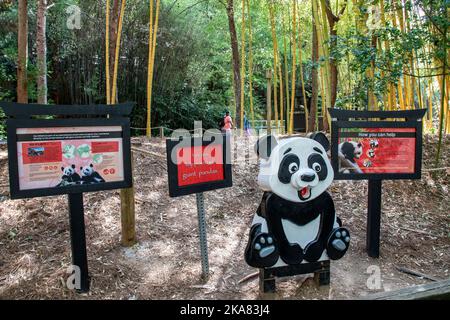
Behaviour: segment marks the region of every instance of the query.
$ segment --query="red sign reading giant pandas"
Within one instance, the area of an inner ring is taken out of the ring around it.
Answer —
[[[169,182],[169,193],[171,197],[175,197],[222,188],[231,187],[232,183],[231,164],[226,161],[230,159],[227,138],[221,134],[214,136],[210,139],[201,140],[192,138],[176,139],[169,139],[166,141],[167,151],[167,158]]]

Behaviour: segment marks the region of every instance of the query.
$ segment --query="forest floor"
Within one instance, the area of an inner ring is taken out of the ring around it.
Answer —
[[[59,196],[11,201],[8,196],[8,179],[7,154],[4,145],[0,153],[0,299],[269,299],[351,299],[382,291],[388,291],[429,282],[428,280],[400,272],[398,268],[408,268],[439,279],[448,279],[450,267],[450,170],[435,171],[435,176],[424,170],[421,180],[383,181],[382,203],[381,254],[379,259],[368,258],[365,249],[367,198],[367,181],[335,181],[329,190],[334,198],[337,213],[352,235],[351,245],[345,257],[331,264],[331,285],[318,288],[309,275],[277,280],[277,294],[259,295],[257,276],[240,284],[240,280],[256,271],[245,263],[243,256],[250,224],[262,195],[256,183],[258,168],[256,162],[235,164],[233,168],[233,188],[205,193],[207,216],[210,274],[208,282],[202,282],[198,239],[195,195],[169,199],[165,154],[165,143],[160,140],[135,139],[133,145],[160,155],[151,156],[141,153],[135,153],[134,175],[136,192],[136,224],[138,243],[129,249],[120,245],[120,206],[119,191],[100,192],[85,194],[85,211],[88,257],[92,290],[87,294],[77,294],[66,288],[67,270],[71,263],[70,235],[68,221],[67,197]],[[423,170],[432,168],[438,140],[435,136],[424,136]],[[367,283],[376,268],[370,266],[380,267],[381,289],[369,289]],[[450,140],[448,136],[443,147],[442,164],[450,164]],[[240,152],[244,148],[241,140],[239,147]]]

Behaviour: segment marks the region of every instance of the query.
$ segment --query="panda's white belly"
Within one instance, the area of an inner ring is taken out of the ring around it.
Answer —
[[[304,226],[299,226],[287,220],[282,219],[282,223],[286,237],[290,243],[297,243],[303,248],[313,240],[316,238],[320,225],[320,214],[316,219]]]
[[[303,248],[317,237],[320,225],[320,215],[317,218],[304,226],[300,226],[293,223],[287,220],[282,219],[282,223],[286,237],[290,243],[297,243]],[[268,230],[266,220],[256,214],[253,220],[252,225],[259,223],[261,224],[261,231],[267,234]],[[280,258],[276,264],[272,267],[277,267],[286,266],[287,264],[283,262]],[[319,261],[328,260],[328,258],[325,249]],[[338,223],[335,220],[334,226],[335,228],[339,227]],[[303,261],[302,263],[307,263],[307,261]]]

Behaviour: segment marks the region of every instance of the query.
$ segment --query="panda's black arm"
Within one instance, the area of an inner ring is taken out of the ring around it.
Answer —
[[[99,179],[100,181],[101,182],[105,182],[104,178],[97,172],[94,172],[94,173],[92,177],[96,179]]]
[[[273,194],[265,199],[266,203],[265,217],[267,221],[267,227],[270,233],[274,235],[276,240],[281,244],[285,244],[290,243],[286,236],[284,232],[283,224],[281,220],[282,216],[279,211],[278,204],[276,203],[277,199]]]
[[[324,192],[320,197],[316,199],[320,204],[322,213],[321,218],[319,236],[319,241],[321,241],[325,244],[330,234],[334,227],[335,217],[335,210],[334,203],[331,196],[328,192]]]

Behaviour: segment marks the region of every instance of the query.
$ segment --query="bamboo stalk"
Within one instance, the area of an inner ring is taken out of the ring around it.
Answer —
[[[299,36],[299,68],[300,78],[302,89],[303,100],[305,112],[305,132],[308,133],[309,131],[309,113],[306,96],[303,73],[302,58],[302,48],[303,50],[302,41],[302,34],[300,26],[300,17],[299,19],[299,32],[298,30]]]
[[[116,44],[115,59],[114,69],[113,80],[113,84],[111,97],[110,102],[113,104],[117,102],[117,80],[118,72],[119,56],[121,37],[123,22],[126,0],[122,0],[121,9],[119,18],[119,22],[117,38]]]
[[[154,62],[155,60],[156,45],[158,26],[159,20],[160,4],[160,0],[157,0],[156,7],[155,21],[154,24],[152,40],[151,61],[150,69],[150,73],[149,90],[148,88],[149,96],[149,108],[150,116],[151,116],[152,91],[153,85]],[[149,132],[151,129],[151,122],[149,125]],[[150,121],[150,117],[149,118]]]
[[[147,81],[147,114],[146,133],[147,137],[151,137],[151,83],[151,79],[153,75],[151,72],[152,49],[153,43],[152,39],[153,37],[153,22],[154,0],[150,0],[149,17],[149,31],[148,54],[148,58]]]
[[[274,119],[277,124],[278,121],[278,96],[277,91],[278,77],[277,73],[278,59],[278,49],[276,33],[274,19],[274,14],[273,1],[270,1],[268,7],[269,5],[269,15],[270,19],[271,29],[273,48],[274,71],[273,75],[273,79],[274,101]]]
[[[289,123],[289,117],[290,103],[289,82],[289,68],[287,54],[287,49],[286,32],[287,34],[285,19],[285,15],[284,17],[285,12],[283,10],[282,14],[283,34],[284,59],[285,75],[285,80],[286,100],[286,121],[288,125]],[[287,128],[289,132],[289,127],[287,127]]]
[[[283,80],[281,63],[279,63],[278,66],[279,77],[280,83],[279,89],[280,91],[280,117],[281,133],[284,133],[284,128],[283,124],[284,120],[284,93]]]
[[[295,103],[296,76],[296,15],[297,11],[296,0],[293,0],[293,7],[292,40],[292,69],[291,92],[291,107],[290,111],[289,130],[289,134],[290,136],[293,132],[294,111]]]
[[[249,30],[249,80],[249,90],[250,108],[252,123],[252,127],[254,128],[255,119],[254,114],[253,88],[253,51],[252,47],[253,39],[252,27],[251,10],[249,0],[246,0],[248,16],[248,20],[249,24],[248,26]]]
[[[108,105],[111,103],[111,96],[110,77],[110,52],[109,54],[110,36],[109,31],[110,25],[109,27],[110,19],[110,0],[106,0],[106,21],[105,40],[106,44],[105,51],[106,76],[106,101]]]

